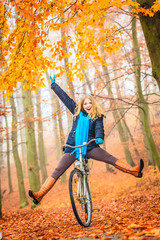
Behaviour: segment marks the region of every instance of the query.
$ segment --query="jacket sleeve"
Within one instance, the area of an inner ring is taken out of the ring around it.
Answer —
[[[97,118],[95,122],[95,138],[100,138],[104,139],[104,130],[103,121],[103,117],[99,118]]]
[[[70,111],[73,115],[74,113],[74,109],[75,111],[76,104],[73,99],[72,99],[62,90],[58,84],[54,83],[52,83],[51,88],[61,100]]]

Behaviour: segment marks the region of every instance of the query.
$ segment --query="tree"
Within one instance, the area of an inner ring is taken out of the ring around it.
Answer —
[[[64,132],[63,128],[61,111],[59,99],[57,99],[56,104],[56,108],[59,110],[58,113],[59,111],[58,116],[58,122],[59,132],[60,146],[60,150],[61,156],[63,155],[63,151],[64,139]],[[67,178],[66,177],[66,172],[64,172],[61,178],[61,182],[66,182]]]
[[[130,130],[126,121],[125,115],[125,111],[122,107],[119,111],[119,113],[122,119],[123,125],[123,129],[124,133],[126,136],[126,141],[130,141],[128,140],[130,139],[134,147],[134,150],[137,156],[139,157],[139,153],[137,147],[136,149],[136,145],[132,134]],[[115,80],[116,90],[117,97],[120,99],[123,99],[122,96],[119,84],[118,77],[117,80],[116,80]],[[116,70],[115,72],[115,78],[116,79]]]
[[[2,200],[1,187],[1,178],[0,180],[0,218],[2,218]]]
[[[31,94],[31,90],[29,89],[25,91],[22,89],[23,106],[25,125],[26,140],[27,152],[27,162],[28,172],[30,187],[32,190],[36,192],[39,191],[40,187],[40,179],[39,172],[38,159],[36,145],[35,131],[34,122],[34,117],[32,99]]]
[[[70,67],[69,59],[68,48],[67,44],[68,44],[66,39],[67,39],[68,35],[67,37],[67,32],[65,31],[65,27],[61,27],[61,40],[63,44],[62,46],[62,50],[64,55],[64,61],[65,77],[65,89],[63,89],[67,91],[67,86],[69,90],[69,94],[73,100],[74,98],[75,100],[74,88],[73,83],[71,78],[72,76],[71,71],[69,65]],[[68,128],[70,128],[72,123],[72,118],[71,114],[68,109],[66,109],[68,122]],[[61,18],[61,22],[63,23],[65,18]]]
[[[155,78],[160,90],[160,40],[159,42],[160,36],[160,13],[159,8],[160,10],[160,5],[159,1],[149,0],[138,0],[138,3],[140,3],[140,6],[148,10],[152,9],[150,15],[142,14],[140,12],[139,17],[143,31],[148,49],[152,65],[152,73],[154,78]],[[155,13],[154,15],[154,11],[156,11]]]
[[[6,90],[6,97],[8,97],[9,93],[13,92],[13,88],[19,80],[24,81],[24,88],[26,89],[30,87],[34,90],[36,86],[43,86],[44,79],[43,74],[48,68],[54,69],[56,65],[60,73],[58,74],[62,75],[61,66],[57,66],[57,62],[61,62],[62,58],[67,60],[67,51],[64,55],[65,41],[57,39],[51,44],[50,39],[48,39],[48,29],[51,29],[52,32],[59,31],[65,27],[70,28],[75,27],[76,34],[77,48],[76,62],[70,69],[70,73],[73,70],[75,77],[82,78],[82,75],[80,76],[81,69],[80,64],[82,63],[87,65],[87,59],[92,56],[99,59],[98,47],[100,46],[102,39],[94,35],[90,27],[97,28],[102,24],[104,18],[101,18],[111,6],[108,2],[103,2],[104,9],[101,6],[102,2],[93,2],[90,4],[84,1],[80,4],[77,2],[71,3],[70,1],[66,2],[63,11],[61,1],[51,2],[47,2],[44,0],[37,2],[30,0],[30,1],[26,8],[26,2],[22,1],[13,1],[9,0],[10,6],[13,12],[8,10],[7,14],[11,19],[16,11],[17,17],[12,27],[12,31],[7,34],[3,35],[3,51],[5,56],[10,56],[9,62],[6,62],[9,66],[0,79],[2,83],[1,88],[2,90]],[[107,35],[115,32],[115,27],[110,29],[105,29],[103,38],[107,39],[106,44],[106,51],[108,48],[110,52],[118,46],[118,37],[112,36],[108,40]],[[76,40],[72,39],[68,47],[68,54],[72,54],[72,50]],[[52,60],[42,53],[47,49],[52,55]],[[5,83],[9,81],[10,82],[9,86]],[[39,76],[36,80],[36,72]],[[64,19],[64,22],[59,20]],[[100,11],[95,11],[96,9]],[[55,18],[57,22],[54,21]],[[109,49],[107,46],[109,44]],[[73,72],[71,78],[72,80]]]
[[[160,170],[160,158],[150,129],[149,114],[148,106],[143,95],[143,93],[141,83],[141,75],[140,70],[141,64],[141,60],[138,42],[136,28],[136,18],[133,18],[132,23],[132,24],[133,44],[135,52],[136,57],[135,58],[135,77],[137,89],[137,94],[139,106],[139,114],[143,130],[144,130],[145,135],[147,144],[149,147],[149,151],[151,151],[151,154],[153,157],[159,170]]]
[[[24,185],[23,177],[23,173],[21,164],[18,151],[17,133],[17,126],[16,107],[14,102],[14,98],[12,97],[10,97],[10,102],[12,110],[12,147],[14,159],[16,167],[18,182],[19,191],[20,197],[20,208],[22,208],[29,204],[28,203],[26,196]]]
[[[60,102],[57,96],[52,96],[51,98],[54,103],[54,108],[53,106],[54,111],[53,118],[53,126],[54,132],[57,148],[57,156],[59,160],[63,154],[64,138],[64,130],[62,120],[63,119],[62,114],[63,114],[62,111],[60,104]],[[61,182],[66,182],[67,179],[66,172],[62,175],[61,180]],[[50,86],[50,80],[48,72],[46,72],[47,79]],[[67,115],[68,116],[70,113],[67,114]],[[69,120],[68,121],[69,123]]]
[[[18,81],[24,81],[24,89],[31,87],[33,91],[37,86],[43,86],[44,78],[43,73],[49,68],[59,70],[59,75],[63,75],[62,67],[56,63],[61,63],[62,59],[66,60],[67,74],[71,80],[77,78],[82,79],[81,68],[82,63],[87,69],[87,62],[90,57],[95,61],[103,61],[99,54],[99,47],[105,39],[105,52],[110,53],[120,48],[120,45],[118,33],[120,32],[116,25],[107,27],[103,31],[101,28],[104,22],[104,17],[114,6],[114,9],[126,9],[126,5],[134,7],[133,11],[137,14],[139,14],[151,58],[154,75],[158,82],[158,74],[159,65],[156,65],[158,61],[154,60],[153,58],[157,59],[156,51],[153,51],[155,41],[157,41],[157,49],[159,49],[159,5],[159,1],[148,0],[126,1],[112,1],[110,2],[102,0],[96,1],[78,1],[73,2],[69,0],[64,2],[60,1],[53,2],[44,0],[40,1],[35,1],[31,0],[27,3],[21,0],[17,1],[10,0],[6,2],[10,4],[11,11],[5,8],[5,3],[1,3],[1,15],[3,20],[0,27],[3,28],[2,40],[2,50],[6,60],[4,67],[8,66],[0,78],[1,84],[1,90],[6,91],[6,98],[14,91],[13,89]],[[70,32],[65,39],[53,38],[53,42],[48,35],[49,31],[51,37],[55,31],[59,31],[63,30]],[[76,46],[76,52],[75,61],[70,62],[70,67],[67,58],[73,55],[73,47]],[[15,12],[18,16],[12,26],[12,30],[9,32],[9,19],[14,18]],[[150,28],[153,35],[154,43],[150,44]],[[52,59],[47,57],[47,54],[43,54],[46,50],[51,54]],[[64,52],[68,38],[70,42],[67,46],[67,51]],[[74,28],[76,38],[72,37]],[[36,80],[37,72],[39,76]],[[154,25],[156,30],[151,26]]]
[[[4,115],[6,126],[6,136],[7,140],[6,138],[7,144],[7,161],[8,177],[9,193],[13,192],[13,190],[11,178],[11,174],[10,159],[10,149],[9,138],[9,134],[8,123],[7,116],[6,114]],[[5,107],[5,100],[3,97],[4,109]]]
[[[106,65],[106,60],[104,56],[104,47],[102,43],[101,48],[101,53],[103,57],[104,63],[102,64],[102,68],[103,74],[105,77],[105,86],[108,92],[108,95],[110,103],[110,108],[111,108],[113,112],[113,116],[115,121],[116,122],[119,135],[124,151],[126,160],[131,166],[133,166],[135,165],[133,160],[132,157],[131,153],[128,146],[128,137],[126,133],[126,129],[123,124],[120,120],[121,117],[118,111],[116,106],[116,102],[112,100],[113,96],[112,87],[111,83],[108,69]]]
[[[44,183],[45,179],[46,181],[48,174],[47,176],[46,161],[47,163],[46,156],[46,152],[44,143],[43,132],[42,113],[41,115],[41,92],[40,88],[37,88],[36,100],[37,106],[37,110],[38,126],[38,144],[39,158],[41,171],[42,177],[42,183]]]
[[[1,185],[1,163],[2,165],[1,161],[1,157],[0,160],[0,218],[2,218],[2,198]],[[0,137],[1,139],[1,135],[2,127],[1,120],[0,122]],[[0,141],[1,141],[2,140],[0,140]]]
[[[57,122],[58,123],[57,117],[58,118],[56,106],[57,105],[56,100],[57,102],[57,96],[56,98],[55,94],[52,94],[50,95],[51,99],[51,103],[53,115],[52,119],[53,123],[53,128],[54,142],[56,147],[55,151],[56,149],[56,156],[57,160],[59,160],[61,155],[61,153],[59,141],[58,126]],[[48,71],[46,71],[46,76],[48,83],[49,87],[51,83],[51,81],[50,80]]]
[[[27,175],[26,163],[27,159],[26,158],[27,154],[26,147],[25,130],[24,123],[23,125],[24,119],[23,114],[23,110],[22,97],[21,88],[18,86],[16,94],[16,98],[15,98],[17,109],[17,118],[19,125],[18,124],[20,139],[21,156],[21,158],[20,156],[22,164],[23,172],[24,177],[28,176]]]

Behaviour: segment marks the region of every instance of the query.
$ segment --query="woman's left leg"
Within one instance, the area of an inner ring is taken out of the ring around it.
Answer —
[[[139,164],[138,164],[134,167],[133,167],[124,162],[120,160],[119,160],[107,152],[103,149],[99,147],[97,147],[87,152],[87,157],[90,158],[100,161],[102,161],[112,165],[116,168],[126,173],[128,173],[136,177],[142,177],[142,170],[144,166],[144,163],[142,159],[141,158]]]
[[[75,154],[65,153],[60,160],[57,166],[53,172],[52,172],[51,176],[49,176],[43,184],[38,192],[34,192],[33,190],[29,190],[29,195],[33,200],[34,203],[37,204],[41,201],[43,197],[47,194],[54,185],[58,179],[71,165],[75,160]]]

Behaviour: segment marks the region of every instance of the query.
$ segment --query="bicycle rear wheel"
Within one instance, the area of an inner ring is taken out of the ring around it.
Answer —
[[[92,216],[92,204],[90,191],[87,180],[85,186],[84,185],[84,178],[83,174],[80,170],[76,169],[75,169],[71,172],[69,180],[69,188],[71,203],[74,214],[78,222],[81,226],[87,227],[90,225]]]

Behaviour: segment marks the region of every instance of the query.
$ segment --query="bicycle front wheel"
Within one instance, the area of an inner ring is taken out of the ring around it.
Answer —
[[[74,214],[77,220],[81,226],[87,227],[90,225],[92,216],[92,204],[90,191],[87,180],[84,184],[84,177],[83,173],[79,170],[78,169],[74,169],[71,173],[70,175],[69,182],[69,188],[71,203]]]

